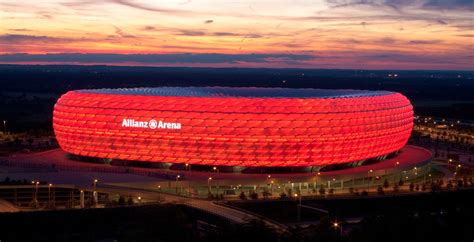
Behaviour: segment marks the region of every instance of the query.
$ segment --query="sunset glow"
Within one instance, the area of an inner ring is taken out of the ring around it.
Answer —
[[[474,35],[473,0],[448,1],[420,0],[411,1],[397,0],[361,1],[351,0],[303,1],[192,1],[188,0],[168,1],[108,0],[101,1],[83,0],[56,0],[36,2],[2,0],[0,4],[0,63],[99,64],[165,66],[253,67],[349,68],[362,69],[443,69],[474,70]]]

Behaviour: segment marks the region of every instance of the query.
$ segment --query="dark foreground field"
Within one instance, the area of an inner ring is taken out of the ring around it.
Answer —
[[[323,215],[302,210],[304,221],[316,221],[314,225],[303,228],[292,224],[287,232],[277,232],[267,227],[260,221],[252,221],[239,225],[232,224],[219,218],[181,205],[165,204],[99,209],[93,209],[8,213],[1,214],[0,241],[227,241],[367,241],[435,241],[440,242],[473,241],[474,213],[471,200],[473,189],[416,196],[342,199],[321,199],[302,202],[306,205],[321,207],[330,211],[329,215]],[[281,222],[295,222],[296,201],[287,201],[233,202],[231,205],[270,217]],[[349,224],[347,219],[355,216],[362,219],[359,223]],[[344,228],[342,232],[332,226],[334,221],[338,221]]]

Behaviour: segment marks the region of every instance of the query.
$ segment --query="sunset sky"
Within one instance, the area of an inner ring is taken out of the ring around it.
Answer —
[[[41,64],[94,64],[164,66],[249,67],[343,68],[348,69],[413,69],[474,70],[474,0],[360,0],[294,1],[272,0],[247,1],[243,0],[217,0],[213,1],[179,0],[154,1],[130,0],[60,0],[34,1],[0,0],[0,63]]]

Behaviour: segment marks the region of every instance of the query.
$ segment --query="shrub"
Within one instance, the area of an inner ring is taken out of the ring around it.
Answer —
[[[334,194],[334,189],[332,188],[331,187],[328,191],[329,194],[332,195]]]
[[[382,195],[384,195],[384,191],[382,186],[379,185],[377,188],[377,194]]]
[[[326,191],[324,187],[325,186],[321,186],[319,190],[319,194],[321,195],[325,195]]]
[[[239,196],[240,199],[243,200],[247,200],[247,197],[243,191],[242,191]]]
[[[395,193],[399,192],[399,187],[396,183],[393,187],[393,192]]]

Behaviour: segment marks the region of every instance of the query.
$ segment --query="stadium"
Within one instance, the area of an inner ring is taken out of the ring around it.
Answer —
[[[239,167],[317,167],[317,169],[355,167],[396,156],[405,145],[410,135],[413,124],[413,110],[409,100],[400,93],[385,91],[302,89],[268,88],[194,87],[162,87],[158,88],[94,89],[70,91],[62,96],[54,106],[53,125],[60,148],[73,155],[118,160],[190,165]]]

